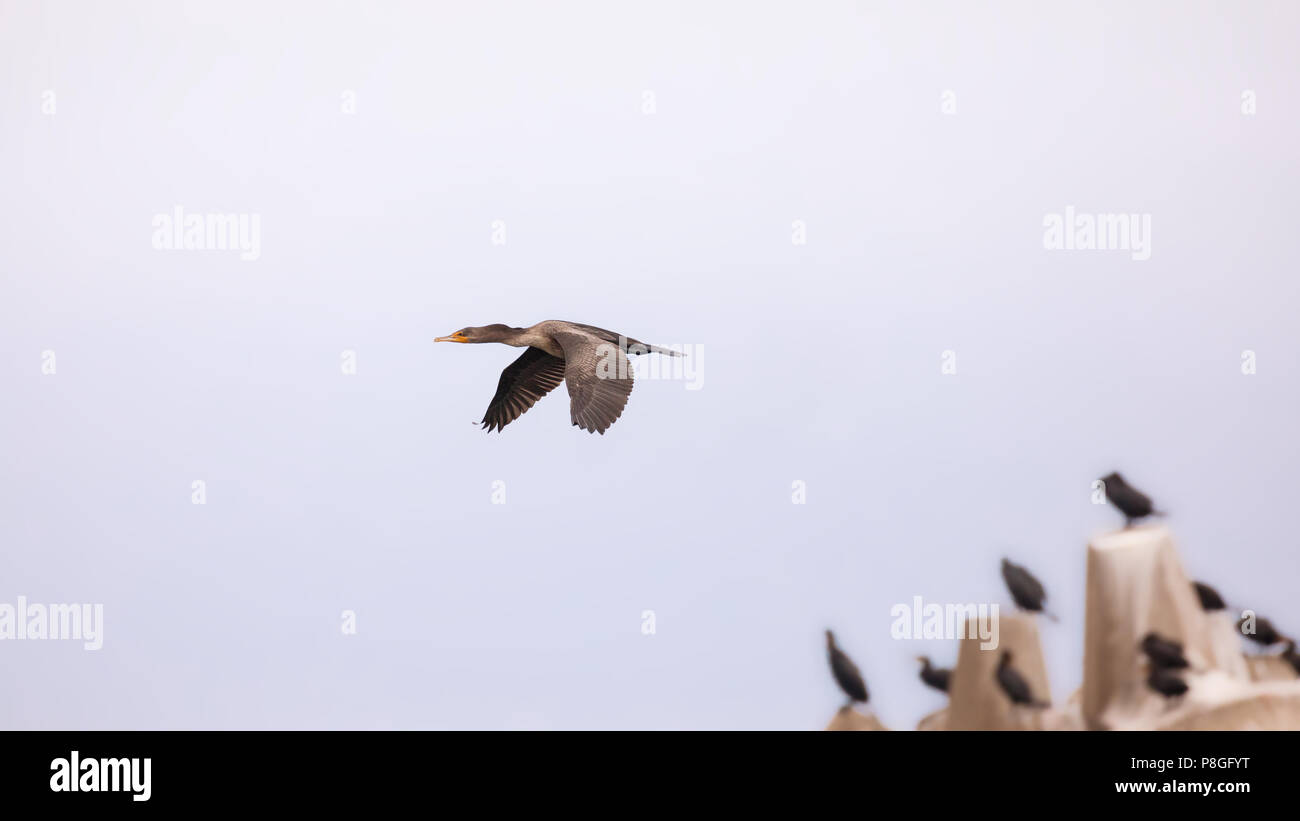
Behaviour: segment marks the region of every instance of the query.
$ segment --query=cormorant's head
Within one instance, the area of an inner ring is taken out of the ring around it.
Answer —
[[[1009,665],[1014,657],[1010,650],[1004,650],[999,660],[999,668],[1005,667]]]
[[[835,640],[833,632],[828,629],[825,632],[826,641],[828,649],[835,648]]]
[[[483,343],[500,341],[508,336],[512,329],[508,326],[503,324],[493,324],[488,326],[474,327],[466,327],[447,336],[435,338],[435,342]]]
[[[927,656],[917,656],[915,660],[925,666],[930,666],[930,661]]]
[[[449,335],[435,338],[434,342],[452,342],[469,343],[471,340],[468,335],[477,329],[473,328],[465,328]]]
[[[1113,471],[1102,478],[1102,482],[1106,484],[1112,484],[1120,485],[1124,484],[1124,478],[1117,472]]]

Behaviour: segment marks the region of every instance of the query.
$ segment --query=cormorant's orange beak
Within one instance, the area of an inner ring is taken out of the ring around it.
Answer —
[[[449,336],[435,338],[434,342],[445,342],[443,341],[451,342],[468,343],[469,340],[460,332],[457,332]]]

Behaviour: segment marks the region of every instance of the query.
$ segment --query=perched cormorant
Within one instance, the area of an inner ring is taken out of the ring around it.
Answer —
[[[921,656],[916,658],[923,666],[920,675],[921,680],[927,685],[933,688],[948,693],[952,674],[952,670],[947,668],[936,668],[932,666],[929,657]]]
[[[1224,610],[1227,606],[1219,593],[1213,588],[1203,583],[1194,581],[1192,584],[1203,610],[1209,612]]]
[[[1298,675],[1300,675],[1300,652],[1297,652],[1296,642],[1293,640],[1289,640],[1281,656],[1286,661],[1293,667]]]
[[[435,342],[483,343],[496,342],[527,350],[503,371],[495,394],[481,423],[486,431],[500,430],[525,412],[538,400],[564,381],[571,396],[571,423],[590,432],[604,433],[620,416],[633,386],[633,372],[627,356],[653,352],[671,356],[682,356],[679,352],[647,344],[593,326],[561,321],[545,321],[527,328],[515,328],[500,324],[464,328],[445,337],[436,337]]]
[[[1183,645],[1176,641],[1164,638],[1153,632],[1148,632],[1141,642],[1141,648],[1150,660],[1153,666],[1168,669],[1182,669],[1190,667],[1189,663],[1183,654]]]
[[[1125,479],[1117,472],[1113,472],[1102,478],[1106,498],[1126,517],[1126,528],[1139,519],[1153,515],[1161,516],[1165,514],[1155,510],[1151,499],[1127,483]]]
[[[1010,664],[1012,660],[1012,652],[1003,650],[995,675],[996,680],[1003,691],[1014,704],[1040,708],[1049,707],[1048,703],[1035,700],[1026,681]]]
[[[1267,647],[1278,643],[1287,640],[1272,624],[1268,619],[1261,617],[1254,617],[1254,632],[1246,632],[1247,620],[1244,616],[1238,623],[1238,628],[1246,638],[1262,646]]]
[[[845,707],[849,707],[856,702],[866,703],[869,699],[868,690],[858,668],[854,663],[836,644],[834,635],[831,630],[826,630],[825,634],[830,665],[833,676],[840,689],[848,696],[849,700]]]
[[[1046,594],[1041,583],[1025,568],[1002,558],[1001,574],[1008,587],[1015,602],[1022,609],[1032,612],[1040,612],[1052,620],[1057,621],[1057,617],[1043,608]]]
[[[1180,696],[1186,693],[1189,688],[1186,682],[1172,670],[1152,664],[1147,680],[1147,684],[1151,689],[1167,698]]]

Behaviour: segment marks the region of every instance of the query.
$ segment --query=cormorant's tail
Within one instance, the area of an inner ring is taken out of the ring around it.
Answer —
[[[1043,615],[1052,621],[1059,623],[1059,618],[1053,613],[1045,608],[1041,611]]]
[[[687,355],[683,352],[657,346],[651,345],[632,338],[593,326],[576,323],[571,323],[608,342],[621,346],[625,353],[632,355],[639,355],[647,353],[658,353],[662,355],[678,357]]]

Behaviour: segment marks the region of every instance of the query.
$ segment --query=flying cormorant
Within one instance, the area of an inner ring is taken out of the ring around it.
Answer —
[[[628,356],[654,352],[669,356],[683,356],[680,352],[643,343],[613,332],[583,324],[560,321],[545,321],[527,328],[515,328],[500,324],[464,328],[447,336],[435,338],[435,342],[483,343],[496,342],[527,350],[501,373],[497,389],[481,423],[486,431],[500,430],[528,410],[536,401],[563,382],[567,383],[572,424],[590,432],[604,433],[620,416],[633,386],[633,374]]]

